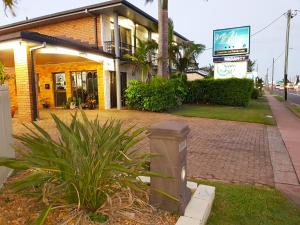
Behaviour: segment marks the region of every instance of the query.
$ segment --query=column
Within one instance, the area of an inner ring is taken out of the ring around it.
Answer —
[[[120,39],[119,34],[120,36],[119,29],[118,14],[116,13],[114,13],[114,36],[115,54],[115,66],[116,78],[116,82],[117,108],[119,111],[121,108],[121,88],[120,69]]]
[[[15,74],[17,94],[18,110],[18,116],[21,120],[32,121],[33,121],[34,117],[33,112],[33,106],[31,82],[32,82],[31,77],[30,54],[27,46],[25,42],[20,42],[14,49]]]

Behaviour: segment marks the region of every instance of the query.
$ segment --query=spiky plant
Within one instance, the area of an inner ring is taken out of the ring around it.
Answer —
[[[79,209],[83,209],[87,211],[94,212],[102,206],[111,196],[125,188],[129,188],[133,190],[142,191],[147,186],[137,179],[138,176],[157,176],[159,175],[147,170],[147,162],[151,156],[150,154],[145,154],[133,149],[134,145],[141,140],[141,134],[144,129],[135,129],[132,127],[124,129],[122,122],[117,120],[108,120],[102,125],[98,118],[91,121],[87,118],[86,114],[82,111],[80,120],[76,112],[72,117],[70,125],[64,122],[54,114],[52,114],[59,136],[59,140],[54,140],[47,131],[42,128],[33,122],[34,129],[27,127],[31,133],[13,136],[23,144],[23,148],[15,148],[21,157],[19,159],[0,157],[0,166],[4,166],[21,171],[32,171],[7,187],[17,191],[29,191],[44,200],[47,205],[57,206],[62,205],[73,205]]]

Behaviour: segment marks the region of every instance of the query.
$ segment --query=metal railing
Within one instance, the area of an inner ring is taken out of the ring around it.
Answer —
[[[135,47],[131,45],[126,43],[120,42],[120,56],[122,57],[127,54],[131,55],[132,53],[133,55],[134,48]],[[115,54],[115,45],[114,41],[108,41],[104,42],[103,50],[108,53],[113,54]]]

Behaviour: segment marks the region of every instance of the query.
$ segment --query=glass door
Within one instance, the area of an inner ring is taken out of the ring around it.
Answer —
[[[55,103],[55,107],[62,107],[66,102],[66,84],[65,73],[55,73],[53,74],[54,80],[54,93]]]

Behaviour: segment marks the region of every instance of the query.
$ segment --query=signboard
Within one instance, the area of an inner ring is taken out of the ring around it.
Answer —
[[[237,55],[246,55],[250,53],[250,26],[243,26],[245,27],[240,27],[224,29],[214,30],[213,35],[213,56],[216,57],[220,56]]]
[[[249,56],[247,55],[243,55],[245,56],[229,56],[219,57],[215,57],[213,58],[213,62],[217,63],[226,62],[236,62],[245,61],[249,59]]]
[[[215,66],[214,71],[214,78],[216,79],[235,78],[247,78],[247,61],[242,61],[244,62],[233,62],[215,63],[214,66]]]

